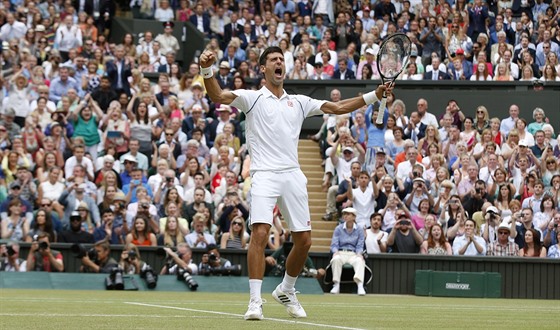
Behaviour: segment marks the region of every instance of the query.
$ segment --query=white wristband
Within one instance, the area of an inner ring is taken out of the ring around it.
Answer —
[[[211,66],[206,68],[200,67],[201,76],[202,75],[204,79],[207,79],[212,77],[213,75],[213,71]]]
[[[376,95],[374,90],[371,92],[367,93],[362,96],[367,106],[368,105],[373,104],[379,100]]]

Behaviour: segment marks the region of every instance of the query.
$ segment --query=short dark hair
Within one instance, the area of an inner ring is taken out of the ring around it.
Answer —
[[[259,65],[264,65],[266,64],[267,56],[272,53],[279,53],[283,54],[283,52],[281,48],[277,46],[272,46],[267,48],[266,48],[259,58]]]
[[[101,214],[101,216],[103,216],[108,213],[114,214],[113,210],[109,208],[105,208],[105,210],[104,208]]]

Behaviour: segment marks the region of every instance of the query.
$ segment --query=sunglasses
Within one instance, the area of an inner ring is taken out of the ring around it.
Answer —
[[[49,207],[52,205],[49,203],[47,204],[41,204],[42,207]]]
[[[172,133],[165,133],[166,136],[171,136],[174,134]]]
[[[500,235],[507,235],[510,233],[508,232],[501,231],[497,233]]]
[[[71,218],[70,221],[73,222],[81,222],[81,218]]]
[[[477,113],[484,113],[484,111],[477,111]]]
[[[237,225],[241,226],[243,224],[240,222],[233,222],[233,225]]]
[[[555,161],[548,161],[547,164],[555,164]]]
[[[458,26],[457,25],[453,25],[452,28],[458,28]]]

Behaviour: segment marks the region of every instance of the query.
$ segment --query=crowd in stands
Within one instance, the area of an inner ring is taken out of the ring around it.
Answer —
[[[2,43],[0,89],[0,135],[1,161],[0,186],[1,238],[22,242],[67,242],[125,244],[129,252],[132,246],[184,246],[202,248],[215,244],[223,248],[246,249],[250,198],[250,158],[245,145],[245,115],[234,108],[210,102],[196,61],[181,64],[175,59],[185,44],[172,35],[177,21],[191,23],[210,40],[206,47],[216,54],[215,75],[222,89],[261,88],[259,56],[267,46],[280,46],[284,51],[287,79],[378,79],[376,56],[383,38],[395,32],[405,32],[413,42],[412,60],[399,79],[432,80],[559,81],[559,0],[499,1],[352,1],[309,0],[227,1],[144,1],[118,2],[121,12],[131,10],[135,18],[161,20],[163,28],[138,35],[126,34],[119,42],[111,39],[111,22],[117,12],[117,2],[106,0],[13,0],[0,3],[0,39]],[[509,118],[496,118],[481,104],[474,119],[464,115],[456,101],[450,100],[444,113],[430,114],[427,100],[419,99],[415,111],[407,113],[405,103],[390,95],[382,126],[371,123],[379,110],[372,106],[356,110],[351,116],[325,117],[325,123],[314,139],[321,142],[325,169],[324,186],[329,203],[325,220],[335,219],[342,208],[355,207],[357,225],[367,229],[365,240],[368,252],[442,252],[459,254],[546,255],[559,258],[557,226],[560,222],[560,151],[553,126],[542,109],[521,109],[511,104]],[[268,248],[277,250],[288,236],[277,211]],[[151,72],[159,74],[155,84],[142,75]],[[45,256],[54,270],[58,256]],[[332,90],[331,100],[340,100],[340,91]],[[509,240],[500,240],[502,231],[508,233]]]

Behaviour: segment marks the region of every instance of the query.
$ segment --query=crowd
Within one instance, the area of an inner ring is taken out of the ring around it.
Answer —
[[[27,269],[35,269],[35,259],[41,259],[45,270],[62,270],[62,256],[40,246],[42,242],[95,243],[100,257],[112,244],[124,244],[128,252],[139,246],[246,248],[249,238],[247,224],[250,195],[250,158],[245,145],[245,116],[234,108],[210,102],[196,61],[181,64],[175,59],[183,44],[173,36],[174,21],[190,22],[210,40],[206,48],[216,54],[215,75],[222,89],[261,88],[259,56],[267,46],[280,46],[284,51],[287,79],[378,79],[376,56],[381,42],[389,33],[405,32],[413,42],[412,60],[400,79],[429,80],[559,80],[560,1],[493,2],[473,1],[332,1],[328,0],[230,1],[143,1],[119,2],[121,11],[132,10],[134,17],[161,20],[163,31],[146,31],[140,35],[126,34],[121,41],[111,40],[111,21],[117,11],[115,1],[14,0],[0,3],[1,76],[0,81],[0,135],[1,161],[0,186],[1,237],[16,242],[33,242],[34,257],[27,261]],[[325,123],[314,139],[321,143],[325,169],[324,187],[328,197],[326,220],[337,218],[340,211],[361,230],[367,228],[364,238],[367,253],[394,252],[542,256],[559,257],[558,234],[560,191],[559,148],[554,129],[542,109],[535,108],[531,118],[521,118],[518,106],[511,105],[509,118],[494,118],[483,105],[477,109],[475,118],[466,117],[453,99],[438,117],[428,111],[428,101],[419,99],[416,110],[407,115],[405,103],[390,95],[382,126],[371,124],[379,109],[372,107],[356,110],[351,116],[325,117]],[[268,247],[277,250],[289,236],[277,211]],[[159,73],[155,84],[142,75],[148,72]],[[2,254],[20,250],[16,243],[2,249]],[[331,100],[340,100],[340,91],[332,90]],[[83,265],[96,269],[86,260]]]

